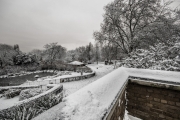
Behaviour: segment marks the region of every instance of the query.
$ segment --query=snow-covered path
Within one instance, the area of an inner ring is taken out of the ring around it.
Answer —
[[[91,64],[87,66],[90,67],[94,72],[95,70],[96,74],[95,76],[91,78],[85,79],[79,81],[75,81],[63,83],[62,82],[64,91],[64,96],[67,96],[75,92],[85,86],[102,77],[115,69],[112,69],[115,67],[111,65],[97,64],[99,65],[95,64]]]

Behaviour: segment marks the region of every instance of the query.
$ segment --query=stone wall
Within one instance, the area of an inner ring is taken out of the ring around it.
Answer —
[[[149,84],[150,85],[141,85],[135,82],[133,82],[129,81],[127,88],[127,95],[126,93],[127,99],[127,111],[128,111],[130,115],[140,118],[144,120],[162,120],[160,119],[167,120],[180,120],[180,91],[171,89],[171,87],[167,88],[168,85],[167,84],[162,87],[158,87],[158,84],[161,84],[159,83],[155,86],[157,87],[153,87]]]
[[[95,72],[92,73],[87,75],[78,76],[72,77],[61,78],[60,81],[60,83],[67,82],[76,81],[84,79],[90,78],[94,76],[95,76]],[[50,82],[52,82],[51,80]],[[56,81],[55,80],[55,82],[56,82]]]
[[[0,119],[4,120],[8,119],[9,120],[19,120],[23,119],[24,120],[28,120],[33,118],[44,111],[48,109],[61,102],[63,97],[63,86],[61,85],[59,85],[52,88],[44,93],[41,94],[28,99],[22,101],[16,105],[6,109],[0,110]]]

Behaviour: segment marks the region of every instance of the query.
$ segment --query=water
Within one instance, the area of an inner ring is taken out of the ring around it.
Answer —
[[[42,77],[50,76],[54,75],[54,73],[46,72],[44,73],[35,73],[27,75],[20,76],[7,78],[0,78],[0,86],[14,86],[22,84],[28,80],[29,81],[34,81],[38,79],[33,76],[39,75],[40,79]]]

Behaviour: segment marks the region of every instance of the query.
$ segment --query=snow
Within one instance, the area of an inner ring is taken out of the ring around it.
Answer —
[[[63,116],[68,120],[72,119],[75,120],[84,120],[82,119],[91,120],[97,120],[101,119],[103,115],[107,110],[110,106],[112,102],[118,93],[119,92],[119,88],[121,88],[127,80],[128,76],[127,72],[122,68],[118,68],[118,69],[105,76],[94,82],[90,84],[78,91],[73,94],[70,95],[64,99],[66,105],[67,106],[62,109]],[[121,76],[121,78],[118,77]],[[113,79],[113,83],[112,81]]]
[[[0,110],[8,108],[18,103],[19,101],[19,96],[16,96],[10,99],[8,99],[5,97],[0,98]],[[0,94],[0,96],[1,96],[1,95]]]
[[[25,103],[38,98],[52,92],[58,88],[63,86],[61,85],[56,84],[52,86],[54,86],[54,87],[40,94],[30,98],[20,101],[17,103],[20,104]]]
[[[165,71],[159,70],[154,70],[144,69],[130,68],[126,68],[124,69],[128,72],[129,76],[144,78],[152,79],[160,81],[175,82],[180,83],[180,72]]]
[[[165,81],[178,82],[180,83],[180,73],[178,72],[163,71],[157,70],[135,69],[137,68],[126,68],[122,67],[117,69],[103,77],[97,80],[92,80],[95,78],[91,78],[88,80],[76,81],[67,83],[63,83],[63,88],[64,86],[66,96],[68,96],[63,99],[63,103],[61,103],[46,112],[35,119],[36,120],[40,119],[43,115],[44,117],[42,118],[55,119],[60,119],[64,118],[66,120],[97,120],[101,119],[108,109],[118,93],[124,84],[127,80],[129,76],[137,77],[146,78]],[[101,71],[102,72],[106,70],[106,67],[102,65],[97,66],[93,65],[95,66],[88,66],[90,67],[97,72],[97,73]],[[126,115],[126,119],[124,120],[139,120],[139,119],[132,116]],[[51,114],[51,117],[49,117],[49,114]],[[63,107],[62,109],[59,107]],[[56,111],[57,109],[58,107],[58,111]]]
[[[61,83],[63,86],[64,91],[64,95],[67,96],[73,93],[87,85],[97,80],[103,76],[114,70],[112,65],[107,65],[101,64],[95,65],[97,64],[91,64],[87,66],[90,67],[94,72],[95,70],[96,75],[95,76],[88,79],[80,80],[81,81],[76,81]]]
[[[83,65],[84,63],[78,61],[74,61],[68,64],[75,65]]]
[[[0,89],[13,89],[26,87],[29,88],[36,88],[40,86],[38,85],[22,85],[18,86],[8,86],[0,87]]]
[[[61,103],[56,106],[62,106],[65,102],[65,107],[63,107],[62,111],[61,109],[56,112],[57,109],[53,109],[53,108],[44,113],[36,118],[35,119],[35,120],[39,120],[42,118],[47,118],[44,120],[53,119],[59,119],[63,117],[64,117],[68,120],[68,119],[77,120],[99,120],[107,110],[112,102],[119,91],[119,85],[123,85],[126,80],[127,80],[128,76],[125,71],[124,73],[123,71],[124,70],[120,68],[112,72],[104,77],[102,77],[96,81],[92,82],[93,83],[88,84],[88,81],[86,82],[87,86],[84,87],[78,91],[70,95],[64,99],[64,103]],[[96,69],[96,74],[100,73],[104,75],[107,74],[107,71],[111,71],[113,70],[113,66],[108,65],[110,66],[98,65],[100,66],[90,66],[95,69],[94,70]],[[79,82],[82,86],[85,85],[85,82],[82,83],[82,81],[76,81]],[[53,116],[50,118],[49,119],[49,114],[53,114]],[[122,76],[122,79],[119,79],[119,75]],[[65,88],[67,87],[63,85],[64,89]],[[115,82],[111,82],[112,79]],[[78,89],[76,89],[72,91],[76,91]],[[117,84],[117,82],[119,83],[121,84]],[[92,80],[92,78],[89,79]],[[72,85],[74,85],[73,82]]]
[[[95,72],[89,73],[83,73],[83,75],[80,74],[82,73],[72,72],[70,74],[66,75],[62,74],[64,75],[58,75],[46,77],[40,78],[35,81],[28,81],[22,84],[23,85],[45,85],[50,83],[51,82],[56,83],[60,83],[60,79],[63,78],[68,78],[80,76],[84,76],[87,75],[92,74]],[[68,71],[63,71],[66,72],[70,72]],[[57,73],[60,74],[61,74],[61,72]]]
[[[51,84],[52,88],[47,91],[44,92],[40,94],[30,98],[20,101],[19,100],[19,96],[18,96],[8,99],[4,97],[1,97],[0,100],[0,110],[3,109],[5,109],[11,107],[15,105],[18,105],[23,103],[28,102],[34,99],[38,98],[47,94],[53,91],[62,86],[63,85]],[[1,93],[0,96],[2,96]]]
[[[161,71],[159,70],[138,69],[134,68],[125,68],[123,67],[119,68],[108,74],[107,75],[108,72],[113,70],[113,66],[106,66],[101,64],[99,65],[92,65],[88,66],[90,67],[95,71],[96,71],[97,76],[84,80],[65,83],[63,83],[63,85],[65,92],[65,96],[68,96],[63,99],[63,102],[52,108],[48,110],[39,116],[34,119],[37,120],[44,119],[46,120],[51,119],[56,120],[60,119],[71,120],[100,120],[108,110],[108,109],[111,105],[116,97],[116,96],[121,89],[123,85],[127,82],[129,76],[133,77],[137,77],[150,79],[154,79],[160,81],[172,82],[176,82],[180,83],[180,72]],[[140,120],[138,119],[128,115],[125,120]]]
[[[129,76],[146,78],[160,80],[164,81],[179,82],[180,84],[180,73],[178,72],[174,72],[155,70],[136,69],[134,68],[125,68],[121,67],[96,81],[90,84],[78,91],[73,94],[70,95],[64,99],[64,101],[66,105],[62,110],[63,115],[62,116],[68,120],[72,120],[70,119],[77,120],[84,120],[82,119],[91,120],[97,120],[101,119],[103,115],[110,106],[117,94],[120,89],[127,80]]]
[[[124,119],[122,120],[142,120],[139,118],[135,117],[128,114],[128,113],[126,109],[125,112]]]
[[[110,65],[98,64],[99,65],[95,64],[89,64],[88,67],[89,67],[94,71],[96,72],[96,75],[93,77],[86,79],[78,81],[74,81],[65,83],[62,83],[65,96],[71,95],[72,94],[80,89],[93,82],[97,80],[110,72],[114,70],[114,66]],[[61,110],[65,105],[65,103],[63,102],[55,106],[44,112],[40,115],[33,119],[36,120],[41,120],[43,118],[45,120],[57,119],[58,120],[59,117],[61,117]]]

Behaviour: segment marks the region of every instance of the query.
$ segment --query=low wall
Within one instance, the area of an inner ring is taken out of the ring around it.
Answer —
[[[79,120],[86,120],[84,119],[91,120],[123,120],[125,111],[125,108],[129,114],[144,120],[159,120],[163,119],[168,120],[180,120],[180,96],[180,74],[177,72],[161,71],[155,70],[151,70],[124,68],[119,68],[101,78],[93,82],[74,93],[65,98],[64,99],[65,107],[60,111],[56,111],[52,119],[57,119],[57,114],[60,120],[62,118],[72,119],[75,118]]]
[[[33,118],[39,114],[55,105],[62,101],[63,95],[63,86],[61,85],[56,85],[56,86],[49,90],[44,93],[41,94],[31,98],[24,100],[20,102],[16,105],[6,109],[0,110],[0,119],[4,120],[5,119],[21,120],[22,119],[28,120]]]
[[[152,82],[149,78],[149,80],[142,80],[141,78],[137,79],[133,79],[130,77],[128,81],[124,86],[117,96],[112,104],[111,108],[108,109],[109,112],[107,112],[104,118],[104,120],[123,120],[125,112],[125,108],[126,109],[129,115],[139,118],[143,120],[162,120],[160,119],[167,120],[180,120],[180,114],[179,116],[180,110],[180,87],[179,83],[175,83],[171,82],[171,84],[163,81],[159,82],[153,80]]]
[[[60,83],[67,82],[76,81],[84,79],[90,78],[94,76],[95,76],[95,72],[92,73],[87,75],[76,76],[74,77],[61,78],[60,81]]]
[[[169,85],[166,83],[148,82],[144,81],[139,82],[136,80],[130,80],[127,87],[127,95],[126,93],[127,99],[127,111],[128,111],[130,115],[140,118],[144,120],[162,120],[160,119],[167,120],[179,120],[180,118],[180,114],[179,116],[180,110],[180,91],[176,89],[178,88],[177,85],[173,85],[171,84]]]
[[[125,83],[123,88],[122,88],[114,101],[109,109],[109,112],[107,112],[104,118],[104,120],[123,120],[125,112],[126,106],[126,95],[125,97],[127,83]]]

